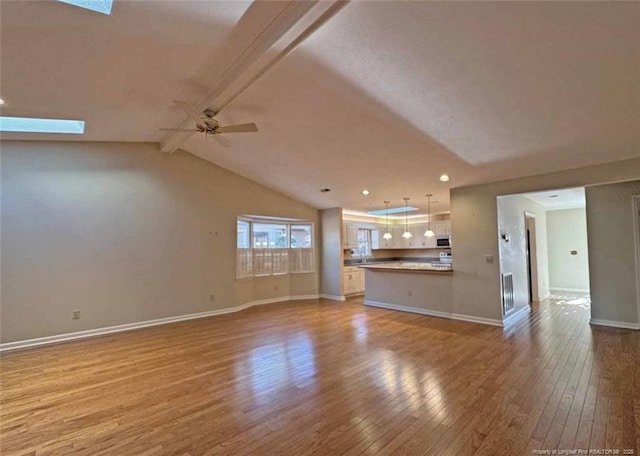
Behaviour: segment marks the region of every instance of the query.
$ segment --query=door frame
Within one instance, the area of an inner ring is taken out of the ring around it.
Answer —
[[[539,277],[537,246],[536,214],[529,211],[524,211],[524,229],[525,241],[528,245],[529,251],[525,253],[528,271],[530,268],[531,274],[527,273],[527,278],[530,291],[531,290],[529,304],[540,302]],[[529,225],[530,221],[533,221],[533,230],[529,230]],[[526,233],[529,231],[529,235]]]

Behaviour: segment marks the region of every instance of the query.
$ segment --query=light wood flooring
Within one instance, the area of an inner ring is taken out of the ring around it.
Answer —
[[[1,358],[0,429],[1,455],[440,455],[531,455],[535,449],[612,449],[637,455],[640,444],[640,332],[588,326],[589,307],[576,302],[545,301],[511,330],[489,326],[364,307],[360,298],[343,303],[321,300],[268,305],[233,314],[3,354]]]

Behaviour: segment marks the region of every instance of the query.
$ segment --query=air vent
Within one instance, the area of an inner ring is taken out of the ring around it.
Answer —
[[[505,315],[515,308],[515,304],[514,292],[513,281],[513,273],[508,273],[506,274],[502,274],[502,298],[504,313]]]

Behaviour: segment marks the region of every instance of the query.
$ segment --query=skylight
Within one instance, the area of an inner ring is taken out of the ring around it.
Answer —
[[[112,7],[113,0],[58,0],[58,1],[93,11],[101,13],[106,15],[110,15]]]
[[[405,211],[405,207],[403,206],[401,207],[397,207],[393,208],[376,210],[373,211],[369,211],[368,214],[373,215],[383,215],[399,213],[404,213]],[[418,210],[418,208],[410,206],[406,208],[406,212],[410,212]]]
[[[59,133],[80,134],[84,133],[85,122],[80,120],[48,119],[33,118],[13,117],[6,117],[0,116],[0,132],[7,132],[34,133]]]

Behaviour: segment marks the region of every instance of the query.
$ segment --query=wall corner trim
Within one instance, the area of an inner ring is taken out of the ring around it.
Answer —
[[[57,335],[11,342],[0,344],[0,352],[8,351],[38,346],[54,344],[73,340],[82,339],[115,333],[190,320],[215,316],[238,312],[256,306],[284,302],[302,300],[318,299],[320,296],[316,294],[308,295],[286,296],[275,298],[252,301],[238,306],[197,313],[188,314],[163,318],[119,325],[93,329]]]
[[[346,297],[345,296],[341,296],[326,294],[320,294],[319,297],[321,298],[338,301],[346,301]]]
[[[517,311],[507,316],[503,320],[503,326],[509,326],[515,323],[525,316],[529,314],[531,310],[530,304],[529,306],[524,307]]]
[[[590,318],[590,324],[592,325],[613,327],[616,328],[629,329],[636,330],[640,330],[640,323],[636,323],[615,321],[596,319]]]
[[[365,300],[364,304],[368,306],[400,311],[404,312],[415,313],[427,316],[452,319],[475,323],[502,327],[503,325],[502,321],[493,319],[463,314],[459,314],[432,310],[418,308],[391,304],[377,301]]]

